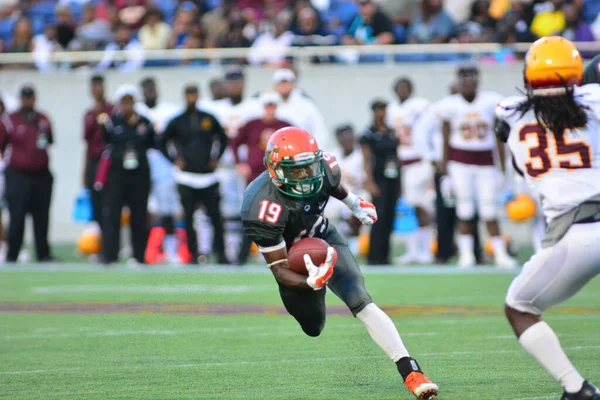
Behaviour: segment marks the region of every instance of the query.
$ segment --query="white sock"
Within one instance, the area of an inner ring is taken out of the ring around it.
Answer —
[[[419,254],[419,231],[415,231],[405,236],[405,241],[407,249],[406,254],[406,255],[415,256]]]
[[[175,259],[177,256],[177,247],[178,243],[177,239],[175,235],[171,234],[172,235],[165,235],[164,239],[163,240],[163,246],[168,259],[171,260]]]
[[[430,249],[432,239],[433,235],[433,229],[429,225],[424,227],[420,227],[418,231],[420,252],[421,253],[429,254],[431,252]]]
[[[503,255],[507,254],[506,244],[501,236],[494,236],[490,238],[491,244],[494,251],[494,255],[497,256],[502,254]]]
[[[541,244],[542,240],[545,235],[546,231],[546,224],[544,218],[536,216],[534,219],[532,230],[532,238],[533,244],[535,251],[539,251],[541,248]]]
[[[202,211],[197,211],[194,215],[194,225],[196,230],[197,236],[197,240],[199,253],[208,255],[212,253],[213,232],[213,228],[209,218]]]
[[[366,327],[371,337],[388,356],[391,359],[395,362],[404,357],[408,357],[409,355],[392,320],[374,303],[370,303],[357,314],[356,316]]]
[[[458,244],[459,254],[461,256],[467,254],[473,255],[474,243],[474,239],[472,235],[467,235],[459,234],[457,240]]]
[[[4,241],[0,241],[0,262],[4,262],[5,261],[8,249],[7,243]]]
[[[584,379],[574,367],[564,352],[555,333],[549,325],[545,321],[540,321],[529,328],[520,336],[519,341],[523,348],[543,366],[549,374],[563,386],[568,393],[577,393],[583,387]]]

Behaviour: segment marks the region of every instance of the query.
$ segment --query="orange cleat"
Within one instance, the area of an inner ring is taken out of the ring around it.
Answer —
[[[423,373],[419,372],[413,372],[409,374],[404,383],[408,390],[412,393],[419,399],[429,400],[433,400],[438,394],[439,389],[437,385],[429,380]]]

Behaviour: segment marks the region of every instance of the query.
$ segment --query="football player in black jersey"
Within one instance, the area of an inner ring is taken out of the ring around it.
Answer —
[[[269,140],[265,154],[266,170],[246,188],[241,212],[245,233],[257,244],[278,284],[281,298],[286,309],[298,322],[305,333],[313,337],[319,336],[325,324],[325,291],[327,286],[346,304],[355,317],[365,325],[372,338],[396,364],[408,390],[420,399],[434,399],[438,392],[438,387],[425,376],[417,362],[409,355],[393,322],[381,309],[374,304],[365,287],[363,276],[345,240],[322,214],[330,196],[343,202],[363,224],[372,225],[377,219],[377,214],[374,206],[351,193],[340,183],[341,171],[335,158],[331,155],[320,150],[315,140],[307,131],[294,127],[288,127],[276,131]],[[287,262],[287,250],[296,242],[305,237],[316,237],[325,240],[329,245],[326,262],[316,267],[308,255],[304,257],[309,276],[300,275],[290,269]]]

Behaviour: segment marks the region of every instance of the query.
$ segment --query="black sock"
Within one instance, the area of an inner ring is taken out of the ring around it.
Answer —
[[[399,360],[396,363],[399,372],[404,380],[413,372],[418,372],[422,373],[421,369],[416,360],[410,357],[404,357]]]

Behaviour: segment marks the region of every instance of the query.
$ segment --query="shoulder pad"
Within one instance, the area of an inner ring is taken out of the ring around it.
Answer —
[[[523,96],[512,96],[501,101],[496,105],[495,110],[496,115],[498,119],[503,120],[507,120],[514,115],[514,108],[521,102],[527,99]]]
[[[594,84],[588,84],[581,87],[576,88],[574,93],[577,102],[581,105],[586,108],[587,114],[593,119],[600,122],[600,84],[592,83]]]
[[[340,184],[341,178],[342,173],[338,162],[335,156],[331,153],[323,152],[323,160],[325,173],[332,187],[336,187]]]

